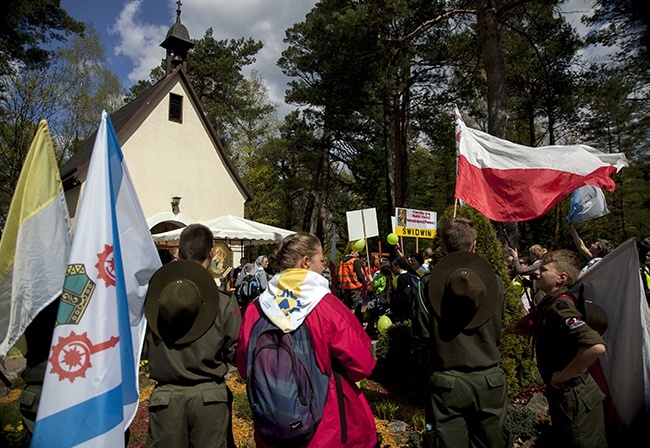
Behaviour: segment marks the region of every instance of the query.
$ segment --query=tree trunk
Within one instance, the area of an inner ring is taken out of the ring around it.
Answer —
[[[480,37],[484,68],[486,73],[488,112],[488,133],[499,138],[505,139],[507,134],[507,103],[505,73],[505,68],[498,29],[498,20],[493,0],[476,0],[477,24]],[[500,238],[503,242],[506,233],[509,241],[504,241],[516,248],[519,242],[519,231],[517,223],[494,223]]]
[[[391,224],[390,217],[393,216],[396,202],[395,179],[396,168],[395,166],[396,158],[394,148],[391,137],[391,109],[388,96],[385,92],[383,103],[383,130],[386,179],[386,202],[389,213],[387,217],[388,221],[388,228],[391,228]]]
[[[327,209],[330,175],[330,144],[331,134],[330,129],[326,127],[323,138],[323,144],[319,151],[318,172],[319,170],[318,199],[318,204],[316,220],[316,230],[315,234],[322,242],[324,240],[327,216]]]
[[[507,115],[506,84],[505,79],[505,68],[498,29],[498,21],[493,0],[476,0],[477,12],[477,22],[481,43],[484,67],[486,73],[488,104],[488,132],[492,135],[504,139],[506,138]]]
[[[393,118],[395,146],[395,181],[396,185],[395,200],[396,207],[408,207],[409,203],[409,131],[409,86],[410,66],[398,68],[397,78],[397,82],[393,99]]]

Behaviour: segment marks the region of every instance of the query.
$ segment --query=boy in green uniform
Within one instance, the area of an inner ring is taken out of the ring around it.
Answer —
[[[446,254],[422,280],[422,295],[418,295],[414,311],[413,336],[427,345],[429,358],[428,398],[425,409],[427,423],[422,446],[429,448],[474,447],[506,448],[510,446],[509,437],[504,425],[507,411],[507,385],[505,373],[500,366],[501,356],[499,350],[505,304],[503,282],[491,266],[475,252],[477,243],[477,232],[473,221],[465,218],[453,218],[441,227],[441,245]]]
[[[179,260],[161,267],[151,279],[145,303],[145,313],[148,323],[144,357],[149,360],[150,377],[158,382],[149,399],[149,431],[146,447],[235,447],[232,431],[232,394],[225,382],[225,376],[228,372],[228,363],[234,363],[241,318],[239,306],[233,298],[219,291],[214,279],[207,269],[212,258],[213,234],[206,226],[193,224],[186,227],[180,237]]]
[[[531,313],[506,332],[531,336],[534,338],[538,369],[547,386],[546,392],[556,446],[594,448],[607,446],[603,406],[605,395],[586,369],[605,352],[605,340],[584,321],[569,290],[580,276],[580,261],[575,254],[567,250],[559,250],[543,255],[537,287],[545,293],[545,297]]]

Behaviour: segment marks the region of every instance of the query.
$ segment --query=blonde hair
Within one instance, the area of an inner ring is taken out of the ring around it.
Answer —
[[[532,258],[531,261],[534,261],[538,259],[541,259],[543,255],[547,253],[547,250],[540,245],[539,244],[535,244],[529,248],[529,252]]]
[[[299,266],[303,256],[313,257],[318,253],[318,249],[322,247],[320,240],[315,236],[305,232],[299,232],[285,238],[277,249],[269,258],[272,265],[279,271]]]
[[[567,280],[564,284],[564,286],[570,287],[574,285],[580,275],[580,270],[581,262],[577,255],[571,251],[564,249],[548,252],[542,257],[542,265],[554,264],[554,268],[560,273],[567,273]]]

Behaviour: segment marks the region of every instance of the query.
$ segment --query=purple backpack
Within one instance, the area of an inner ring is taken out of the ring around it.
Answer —
[[[254,300],[261,316],[253,326],[248,347],[247,372],[248,381],[247,392],[256,430],[264,442],[269,446],[288,447],[302,445],[308,442],[313,436],[322,417],[327,396],[330,375],[323,373],[317,365],[311,334],[305,322],[293,332],[285,333],[273,324],[261,310],[258,300]]]

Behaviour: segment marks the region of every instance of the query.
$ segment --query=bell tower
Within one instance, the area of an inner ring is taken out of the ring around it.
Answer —
[[[187,55],[188,51],[195,46],[190,39],[187,28],[181,24],[181,1],[177,0],[177,16],[175,24],[169,30],[164,41],[159,45],[166,50],[166,58],[165,75],[167,75],[176,68],[177,65],[182,64],[182,69],[186,71]]]

